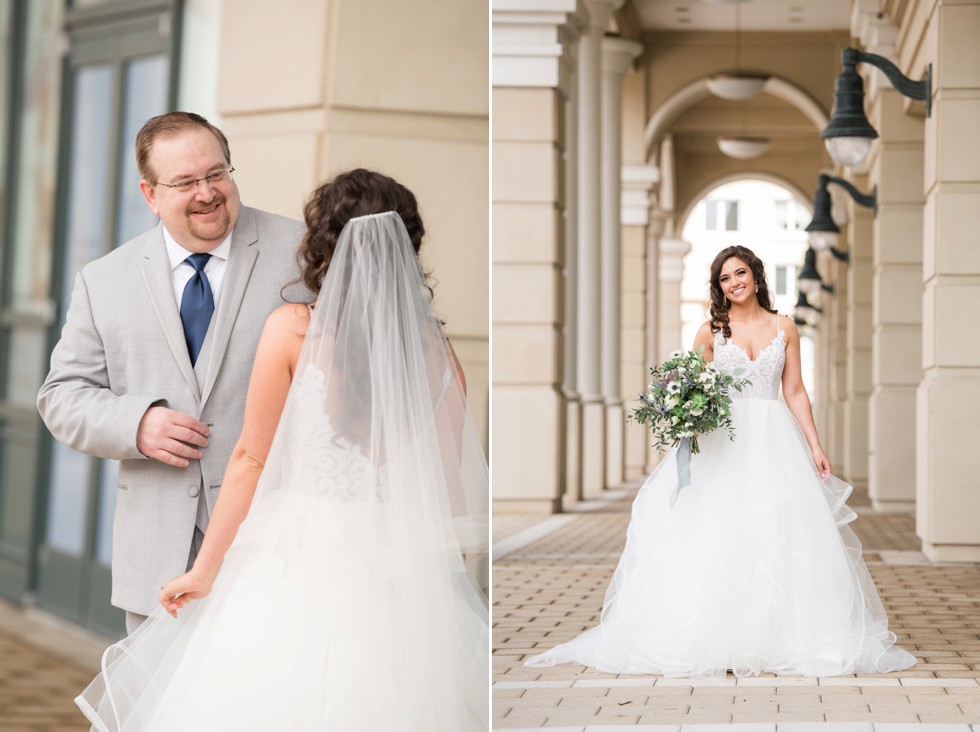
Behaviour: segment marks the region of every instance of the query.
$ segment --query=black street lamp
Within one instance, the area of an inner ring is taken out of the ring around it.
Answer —
[[[809,324],[816,315],[822,314],[823,310],[813,305],[809,302],[805,293],[801,291],[798,294],[798,299],[794,309],[794,317],[797,321],[801,320]]]
[[[804,264],[797,277],[797,283],[800,292],[807,296],[817,294],[823,291],[833,294],[834,290],[833,286],[824,284],[816,267],[816,253],[812,248],[808,248],[805,255]]]
[[[849,182],[841,178],[821,173],[818,177],[818,187],[813,198],[813,217],[810,223],[805,229],[808,233],[808,240],[811,247],[818,251],[830,251],[833,256],[842,261],[848,261],[849,257],[846,251],[839,250],[835,247],[840,231],[831,214],[831,198],[827,188],[831,182],[844,188],[855,202],[864,207],[872,208],[873,213],[877,213],[877,193],[876,188],[869,194],[863,194]]]
[[[895,89],[905,96],[925,103],[925,117],[931,116],[931,87],[932,65],[927,64],[924,79],[917,82],[906,77],[894,63],[879,55],[866,53],[850,47],[842,49],[841,56],[843,70],[836,80],[834,113],[827,127],[822,131],[821,136],[831,157],[840,164],[847,166],[857,165],[867,156],[873,139],[879,135],[868,120],[864,110],[863,78],[855,71],[856,63],[866,62],[882,70]]]

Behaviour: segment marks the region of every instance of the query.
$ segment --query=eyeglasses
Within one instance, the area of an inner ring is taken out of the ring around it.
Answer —
[[[203,177],[194,179],[185,179],[172,183],[157,182],[156,185],[160,185],[182,193],[189,192],[197,187],[200,182],[205,181],[210,185],[215,185],[220,184],[229,178],[231,173],[235,171],[234,167],[226,169],[222,169],[214,171]]]

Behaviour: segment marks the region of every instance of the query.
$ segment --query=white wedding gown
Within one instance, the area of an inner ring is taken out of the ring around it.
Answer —
[[[678,482],[674,449],[644,483],[634,502],[625,548],[605,598],[600,624],[577,637],[525,662],[529,667],[578,662],[607,672],[720,677],[730,669],[738,676],[769,673],[815,676],[887,672],[912,667],[916,658],[894,644],[895,638],[861,554],[860,542],[847,524],[857,517],[844,503],[852,488],[833,476],[821,480],[799,427],[779,394],[785,358],[785,337],[781,330],[753,362],[742,349],[717,333],[714,345],[715,365],[723,372],[752,380],[741,393],[733,391],[734,442],[722,428],[699,438],[701,453],[692,457],[691,484],[680,491],[673,509],[668,501]]]
[[[489,625],[478,563],[486,556],[487,468],[439,322],[434,317],[409,238],[397,213],[357,218],[343,232],[311,319],[290,391],[248,513],[226,555],[211,593],[170,617],[159,607],[134,634],[106,650],[102,672],[75,701],[99,732],[480,732],[489,727]]]

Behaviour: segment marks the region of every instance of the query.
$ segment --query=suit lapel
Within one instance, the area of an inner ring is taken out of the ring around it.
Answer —
[[[175,360],[184,378],[195,397],[200,401],[201,395],[200,388],[192,367],[188,353],[182,325],[174,296],[170,275],[170,264],[163,239],[162,228],[158,228],[158,234],[145,249],[145,260],[140,270],[153,308]]]
[[[253,268],[258,255],[258,249],[254,245],[258,240],[255,221],[249,209],[243,206],[233,233],[230,252],[220,298],[214,321],[208,361],[207,377],[203,391],[201,405],[202,411],[217,379]]]

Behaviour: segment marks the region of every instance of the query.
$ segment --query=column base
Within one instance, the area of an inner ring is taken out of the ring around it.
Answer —
[[[583,458],[582,439],[582,404],[577,398],[567,401],[566,418],[566,485],[563,497],[563,505],[570,505],[582,500],[582,462]]]
[[[627,423],[624,427],[625,463],[625,479],[631,481],[643,478],[647,472],[649,434],[644,425],[640,425]]]
[[[546,385],[511,385],[498,383],[493,386],[494,443],[491,458],[493,480],[492,495],[498,501],[514,501],[516,506],[521,504],[560,507],[560,499],[565,490],[565,456],[564,426],[566,407],[564,395],[558,390]]]
[[[915,510],[915,500],[899,500],[877,499],[872,499],[872,507],[875,512],[882,513],[905,513],[914,514]]]
[[[582,401],[582,427],[581,431],[582,443],[582,467],[581,478],[582,484],[581,499],[589,499],[601,496],[605,487],[606,456],[605,407],[601,401]]]
[[[552,514],[561,512],[561,499],[550,500],[540,499],[515,500],[511,499],[494,499],[492,503],[492,513],[497,514]]]
[[[621,404],[614,404],[605,406],[606,430],[606,460],[605,483],[606,487],[619,486],[624,482],[625,466],[624,438],[625,440],[624,409]]]
[[[877,510],[879,502],[884,506],[906,504],[913,507],[915,502],[916,450],[915,432],[905,427],[916,413],[916,386],[881,386],[876,388],[869,401],[869,495]]]
[[[923,542],[922,551],[930,561],[935,562],[980,563],[980,545],[933,544]]]

